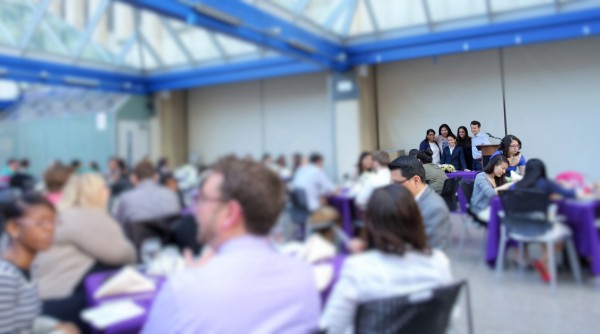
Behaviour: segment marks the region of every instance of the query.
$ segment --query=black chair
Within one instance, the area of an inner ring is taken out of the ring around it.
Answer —
[[[496,275],[500,276],[503,269],[506,244],[509,239],[519,242],[519,255],[523,264],[523,244],[533,242],[546,244],[548,259],[549,259],[550,285],[552,291],[556,291],[556,266],[554,254],[554,244],[566,241],[567,253],[576,283],[581,283],[581,277],[578,259],[576,254],[571,231],[566,227],[559,225],[557,221],[550,221],[548,215],[548,209],[551,203],[548,194],[535,190],[516,189],[500,192],[500,197],[504,209],[504,213],[501,219],[499,249],[496,264]]]
[[[141,261],[141,256],[140,248],[145,239],[158,238],[163,245],[171,243],[171,226],[173,222],[180,218],[180,214],[172,216],[148,220],[143,221],[129,222],[124,225],[125,234],[134,245],[138,255],[138,259]]]
[[[457,177],[455,178],[449,178],[445,180],[444,184],[442,189],[441,196],[444,200],[450,212],[454,212],[458,209],[457,198],[457,192],[459,188],[462,177]]]
[[[198,241],[198,228],[195,217],[192,215],[188,215],[175,220],[172,224],[170,228],[171,232],[170,242],[176,245],[180,250],[189,249],[196,255],[200,253],[202,246]]]
[[[446,333],[450,323],[450,318],[461,289],[465,287],[467,310],[468,333],[473,333],[469,289],[466,280],[446,286],[417,292],[408,295],[377,300],[365,303],[359,305],[355,319],[355,333],[362,334],[397,334],[408,333],[431,334]]]
[[[467,201],[467,213],[472,219],[475,222],[479,225],[487,228],[488,222],[486,222],[478,218],[476,214],[471,210],[470,205],[470,204],[474,189],[474,183],[470,181],[460,181],[460,187]]]

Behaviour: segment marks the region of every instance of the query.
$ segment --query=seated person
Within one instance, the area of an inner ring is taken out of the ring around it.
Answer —
[[[361,190],[367,181],[373,174],[373,155],[369,152],[362,152],[360,155],[358,160],[356,174],[352,176],[351,180],[350,180],[353,184],[350,192],[350,196],[355,197]],[[345,175],[346,179],[349,175]]]
[[[176,193],[169,189],[157,183],[157,174],[151,162],[144,160],[137,164],[133,171],[132,182],[136,187],[121,194],[116,210],[116,218],[120,223],[125,224],[165,218],[175,216],[179,214],[181,209],[179,199]]]
[[[7,233],[9,240],[9,246],[3,253],[0,262],[0,285],[2,289],[0,296],[0,333],[78,333],[77,328],[70,323],[60,323],[55,319],[40,315],[41,307],[36,285],[31,282],[29,272],[36,254],[49,248],[52,244],[56,222],[54,206],[45,198],[37,194],[29,194],[21,198],[2,204],[2,230]]]
[[[425,181],[437,194],[441,194],[443,189],[444,183],[448,178],[445,172],[436,164],[432,164],[432,154],[431,150],[427,149],[427,150],[418,152],[417,159],[422,163],[425,170]]]
[[[390,161],[388,153],[383,151],[376,151],[372,153],[373,159],[373,174],[365,182],[365,183],[355,198],[355,203],[360,209],[364,209],[373,191],[379,187],[385,186],[391,183],[391,177],[388,165]]]
[[[464,154],[463,148],[456,145],[456,138],[453,134],[449,134],[447,138],[448,146],[444,148],[444,153],[442,157],[442,164],[449,164],[453,165],[456,170],[463,170],[467,171],[469,170],[467,166]]]
[[[203,259],[193,267],[175,274],[164,284],[154,302],[142,333],[311,333],[317,329],[320,310],[320,303],[313,272],[309,266],[301,261],[277,252],[268,239],[268,235],[285,205],[286,193],[284,185],[279,176],[260,163],[230,157],[226,157],[217,162],[211,169],[202,183],[195,208],[201,242],[215,251],[214,256]]]
[[[425,182],[425,171],[423,166],[417,158],[410,156],[401,156],[392,161],[389,166],[393,182],[402,185],[409,190],[415,199],[422,215],[429,247],[434,248],[443,249],[448,242],[450,230],[450,212],[443,198],[439,195],[429,186]]]
[[[564,198],[568,198],[585,197],[584,192],[573,189],[566,189],[546,177],[546,169],[544,163],[538,159],[530,159],[526,165],[527,172],[521,181],[517,182],[513,187],[515,189],[528,189],[540,191],[546,194],[551,198],[555,199]],[[546,282],[550,282],[550,276],[547,269],[549,262],[547,256],[546,246],[542,242],[542,257],[534,262],[534,266],[538,271],[542,279]],[[565,224],[556,222],[551,230],[546,232],[555,235],[569,235],[569,229]],[[559,251],[564,247],[564,243],[556,245],[555,251]]]
[[[452,279],[449,260],[443,252],[430,249],[427,245],[427,238],[422,218],[417,205],[411,193],[406,188],[393,184],[375,190],[369,200],[366,212],[366,226],[371,242],[367,251],[349,257],[344,263],[340,277],[334,288],[321,318],[320,326],[329,333],[345,333],[352,332],[352,327],[359,304],[375,300],[404,295],[417,291],[432,288],[451,283]]]
[[[45,171],[43,178],[44,178],[45,188],[45,196],[53,205],[57,205],[61,198],[62,190],[64,186],[68,180],[72,172],[69,167],[60,163],[55,163]]]
[[[511,135],[506,135],[502,140],[499,146],[499,149],[492,154],[492,157],[499,155],[504,155],[507,159],[508,163],[508,167],[506,171],[507,176],[510,177],[510,173],[513,171],[517,172],[521,175],[525,175],[526,165],[526,159],[520,152],[522,145],[520,139],[515,136]]]
[[[508,167],[508,161],[504,155],[497,155],[492,157],[488,163],[484,168],[482,173],[477,174],[475,178],[473,192],[470,204],[471,211],[476,214],[478,219],[485,222],[489,222],[490,218],[490,209],[491,199],[500,191],[509,189],[509,187],[513,184],[506,181],[505,174]]]
[[[136,263],[135,249],[125,236],[122,228],[109,214],[107,210],[109,192],[102,177],[97,173],[73,174],[66,185],[59,206],[60,220],[61,224],[57,225],[54,243],[49,250],[39,253],[36,259],[33,277],[39,287],[39,294],[44,303],[45,313],[62,320],[75,322],[82,326],[79,320],[79,313],[86,305],[83,281],[86,275],[98,268],[111,268]]]

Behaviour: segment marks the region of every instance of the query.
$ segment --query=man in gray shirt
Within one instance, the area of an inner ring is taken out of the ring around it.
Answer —
[[[137,164],[134,169],[132,177],[132,182],[136,187],[125,192],[120,196],[115,213],[116,219],[123,224],[166,218],[179,214],[181,209],[176,193],[167,188],[160,185],[156,182],[156,173],[154,167],[150,161],[144,160]]]
[[[389,166],[391,173],[392,182],[402,185],[412,193],[416,200],[422,215],[428,241],[429,248],[443,249],[447,243],[450,230],[450,213],[444,200],[430,187],[425,182],[425,171],[423,166],[419,160],[413,156],[401,156],[392,161]]]

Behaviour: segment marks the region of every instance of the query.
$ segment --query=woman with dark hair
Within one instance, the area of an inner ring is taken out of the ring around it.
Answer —
[[[464,153],[463,149],[459,146],[456,145],[456,138],[453,134],[449,134],[447,138],[449,146],[444,148],[444,153],[442,159],[442,164],[449,164],[453,165],[456,170],[464,170],[468,171],[469,170],[466,164]]]
[[[500,154],[504,155],[507,159],[509,163],[507,170],[507,175],[508,173],[510,177],[510,172],[518,170],[519,174],[524,175],[526,168],[526,160],[524,156],[520,154],[520,150],[522,146],[520,139],[513,135],[506,135],[502,140],[497,151],[492,154],[492,157]]]
[[[432,163],[432,153],[430,149],[424,151],[420,151],[417,155],[417,159],[422,163],[425,170],[426,183],[438,194],[441,194],[445,180],[448,178],[445,172],[436,164]]]
[[[462,148],[464,153],[466,165],[468,169],[472,168],[473,159],[472,154],[472,148],[471,139],[469,136],[467,128],[464,126],[460,126],[457,131],[456,144],[457,146]]]
[[[370,244],[367,251],[350,256],[345,262],[339,279],[327,304],[321,319],[321,328],[326,329],[328,333],[341,333],[352,332],[352,326],[358,305],[369,301],[408,294],[420,290],[432,288],[451,283],[452,279],[449,260],[443,252],[427,248],[427,239],[421,214],[414,198],[409,191],[400,185],[392,184],[374,191],[368,203],[365,215],[366,230]]]
[[[349,181],[352,186],[350,192],[350,196],[355,197],[357,196],[368,182],[368,180],[375,174],[372,173],[373,167],[373,155],[369,152],[364,151],[360,154],[357,165],[357,174],[352,176],[352,180],[347,180],[349,176],[348,174],[344,175],[345,181]]]
[[[0,297],[0,333],[78,333],[77,328],[70,323],[60,323],[55,319],[40,315],[41,303],[38,296],[37,287],[31,280],[30,270],[37,253],[48,249],[52,245],[55,226],[55,208],[45,197],[33,193],[2,205],[2,230],[7,233],[9,240],[9,246],[2,254],[0,261],[0,286],[2,290]]]
[[[357,177],[360,178],[363,173],[367,173],[372,171],[373,160],[371,152],[363,151],[360,155],[358,160],[357,167],[358,172]]]
[[[426,133],[426,138],[420,143],[419,147],[419,151],[424,151],[431,148],[433,163],[435,164],[439,164],[441,160],[441,156],[442,152],[440,146],[436,143],[435,138],[435,131],[432,129],[428,129]]]
[[[453,135],[453,134],[450,128],[447,124],[441,124],[439,128],[438,134],[435,139],[436,143],[437,143],[441,150],[440,154],[443,156],[444,149],[449,146],[448,139],[448,135]]]
[[[471,200],[471,209],[477,216],[482,221],[488,222],[490,218],[490,209],[491,199],[500,191],[509,189],[512,184],[507,182],[505,176],[506,169],[508,168],[508,161],[504,155],[496,155],[498,156],[492,157],[481,173],[477,174],[475,178],[473,192]]]
[[[578,194],[576,190],[564,188],[547,178],[545,165],[540,159],[531,159],[526,164],[526,168],[527,172],[521,181],[514,185],[514,189],[528,189],[540,191],[546,194],[553,199],[564,198],[570,198],[583,197],[583,193]],[[550,282],[550,276],[548,272],[548,261],[546,249],[544,244],[542,244],[542,257],[534,262],[534,266],[538,271],[542,279],[546,282]],[[568,227],[560,222],[552,223],[552,229],[546,233],[557,237],[561,235],[567,236],[571,233]],[[556,244],[556,250],[561,250],[564,244]]]

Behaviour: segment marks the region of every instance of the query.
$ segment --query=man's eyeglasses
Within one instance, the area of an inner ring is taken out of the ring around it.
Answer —
[[[398,181],[394,180],[394,183],[397,184],[401,185],[402,184],[410,180],[412,177],[410,178],[408,178],[401,181]]]

